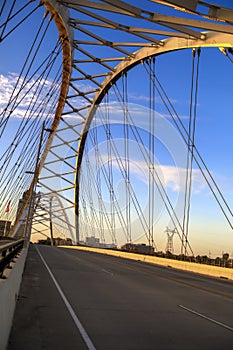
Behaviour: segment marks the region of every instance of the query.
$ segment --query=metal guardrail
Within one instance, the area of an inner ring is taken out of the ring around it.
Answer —
[[[1,236],[0,234],[0,241],[7,240],[12,240],[13,242],[14,238],[6,236]]]
[[[24,239],[21,239],[16,241],[8,243],[5,244],[0,246],[0,278],[4,278],[3,273],[6,268],[10,268],[10,264],[12,261],[23,247],[24,243]]]

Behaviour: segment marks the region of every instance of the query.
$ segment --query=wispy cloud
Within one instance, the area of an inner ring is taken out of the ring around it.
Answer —
[[[152,176],[152,177],[157,184],[161,184],[166,190],[170,190],[175,193],[185,191],[185,184],[187,173],[187,169],[183,167],[179,167],[174,165],[157,164],[151,165],[149,170],[149,161],[142,160],[136,153],[133,158],[132,154],[129,160],[130,177],[133,182],[134,177],[135,178],[140,181],[149,186],[149,172]],[[195,168],[192,171],[192,185],[193,193],[197,194],[202,192],[208,188],[207,184],[204,178],[199,169]],[[125,159],[123,155],[120,160],[112,155],[111,163],[114,170],[120,172],[121,174],[124,173],[124,169]],[[102,153],[100,157],[101,157],[101,163],[99,164],[106,165],[109,161],[109,157],[107,153]],[[89,160],[95,167],[95,153],[94,148],[88,153]]]
[[[55,83],[49,79],[40,79],[36,76],[30,79],[30,78],[19,77],[18,73],[11,72],[6,75],[0,74],[0,115],[6,115],[10,114],[10,118],[22,118],[33,117],[37,117],[39,109],[45,109],[47,118],[48,117],[54,118],[54,113],[48,113],[54,103],[56,106],[56,96],[59,96],[60,86],[59,82]],[[77,110],[91,104],[82,96],[74,96],[69,99],[69,103]],[[82,92],[93,89],[92,85],[87,85],[80,83],[75,87]],[[70,113],[65,116],[66,119],[71,118],[76,120],[80,118],[77,113],[74,117],[74,115]],[[64,109],[68,111],[72,109],[68,106]],[[74,95],[72,88],[69,95]],[[51,94],[51,91],[54,92],[54,98]],[[75,93],[78,95],[77,90]]]
[[[171,165],[155,165],[151,171],[154,175],[154,179],[159,185],[159,180],[163,184],[164,188],[168,190],[168,189],[174,192],[180,192],[185,190],[185,182],[187,171],[185,168],[178,167]],[[192,184],[193,192],[196,194],[201,192],[207,188],[207,185],[199,169],[193,169],[192,174]],[[145,181],[145,176],[142,176],[142,174],[149,173],[148,165],[144,162],[133,161],[130,167],[131,174],[139,177]],[[147,178],[147,184],[148,182],[148,176]]]
[[[56,87],[53,82],[49,80],[33,78],[31,79],[26,79],[23,77],[19,77],[17,73],[12,72],[7,75],[0,75],[0,113],[6,115],[10,114],[10,117],[19,118],[23,118],[28,117],[30,113],[26,110],[34,111],[34,115],[30,115],[34,117],[38,117],[36,111],[39,111],[42,105],[48,111],[51,106],[52,102],[52,98],[49,98],[51,89],[55,90],[59,90],[59,85],[57,82]]]

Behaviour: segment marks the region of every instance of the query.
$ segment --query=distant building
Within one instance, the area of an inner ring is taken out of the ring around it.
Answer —
[[[27,194],[27,192],[26,190],[23,194],[23,197],[19,199],[17,211],[16,217],[17,217],[23,205],[25,198]]]
[[[10,232],[11,226],[11,221],[4,220],[0,220],[0,236],[8,236]]]
[[[72,246],[73,244],[72,245],[72,240],[69,238],[64,239],[59,237],[55,237],[57,238],[53,238],[53,245],[56,246],[64,245],[68,246]],[[51,245],[51,238],[49,237],[46,238],[48,239],[42,239],[38,240],[37,244]]]
[[[86,237],[86,242],[85,242],[87,246],[94,247],[98,247],[100,246],[100,242],[99,238],[96,238],[93,236],[89,237]]]
[[[122,250],[131,252],[143,254],[152,255],[154,254],[154,247],[147,245],[143,243],[139,244],[127,243],[121,247]]]
[[[57,237],[58,238],[53,238],[53,244],[56,246],[65,245],[72,246],[73,244],[72,245],[72,240],[69,238],[64,239]]]
[[[89,237],[86,237],[86,241],[82,243],[84,243],[84,245],[91,247],[101,248],[110,249],[115,249],[118,247],[115,244],[111,243],[109,244],[105,243],[101,243],[99,238],[97,238],[93,236]]]
[[[21,216],[19,221],[17,225],[17,231],[15,235],[15,237],[22,237],[25,235],[26,231],[26,224],[28,215],[29,203],[29,201],[26,206],[23,213],[21,213]],[[19,199],[17,211],[16,220],[17,222],[17,218],[19,214],[20,213],[26,199],[26,196],[29,196],[29,190],[28,190],[23,193],[23,197],[20,199]],[[31,212],[28,218],[31,219],[33,215],[33,213],[35,202],[35,197],[36,193],[34,192],[33,200],[32,203],[31,208]],[[29,219],[28,223],[29,226],[31,223],[31,222]]]
[[[108,244],[106,243],[100,243],[100,247],[103,248],[112,249],[116,249],[117,247],[117,245],[113,243]]]
[[[17,227],[16,237],[23,237],[25,233],[26,218],[27,214],[28,213],[24,213],[20,219],[18,223],[18,229]],[[23,206],[23,204],[25,200],[26,194],[27,196],[28,191],[26,191],[23,193],[23,197],[19,199],[17,211],[16,218],[17,221],[17,218]]]

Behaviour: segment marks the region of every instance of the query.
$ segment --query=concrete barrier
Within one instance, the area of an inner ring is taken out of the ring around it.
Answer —
[[[178,269],[205,275],[219,278],[223,278],[233,280],[233,269],[229,268],[225,268],[216,266],[201,264],[190,262],[181,261],[170,259],[157,257],[153,256],[138,254],[127,252],[121,251],[117,251],[105,249],[88,247],[76,246],[60,246],[63,248],[76,249],[80,250],[89,251],[102,254],[115,256],[117,257],[129,259],[158,265],[166,267],[170,267]]]
[[[3,350],[7,349],[8,340],[12,324],[13,318],[16,302],[18,295],[23,273],[25,262],[27,256],[28,246],[22,249],[18,258],[15,258],[15,262],[11,263],[12,269],[5,269],[4,273],[5,279],[0,279],[0,349]]]

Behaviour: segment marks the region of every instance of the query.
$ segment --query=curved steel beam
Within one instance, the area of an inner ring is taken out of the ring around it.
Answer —
[[[59,97],[53,122],[51,127],[52,133],[51,131],[49,135],[45,147],[44,151],[39,162],[38,171],[35,172],[34,177],[29,189],[26,194],[22,207],[17,217],[14,225],[12,231],[11,235],[14,236],[20,224],[20,219],[21,219],[29,201],[34,189],[35,185],[37,181],[44,162],[51,146],[54,136],[54,134],[58,126],[61,117],[69,87],[69,83],[71,75],[72,66],[73,46],[73,31],[68,22],[69,20],[69,10],[58,2],[57,0],[43,0],[42,3],[45,6],[46,10],[54,20],[57,27],[62,48],[63,62],[62,79]]]
[[[207,47],[220,47],[229,48],[233,47],[233,35],[213,32],[202,33],[205,35],[205,40],[201,40],[178,38],[170,38],[163,40],[164,45],[156,47],[145,47],[134,53],[134,57],[124,61],[120,63],[110,75],[104,81],[100,90],[96,93],[91,106],[87,114],[85,123],[83,127],[79,144],[78,150],[76,180],[75,199],[76,229],[78,230],[77,221],[78,223],[79,203],[79,183],[80,171],[84,150],[87,137],[90,126],[95,114],[96,110],[106,94],[114,83],[122,76],[122,73],[126,72],[147,59],[156,56],[169,52],[179,50],[190,48]],[[78,231],[77,233],[77,242],[78,240]]]
[[[69,10],[63,6],[56,0],[44,0],[43,3],[47,10],[53,18],[56,24],[59,34],[62,47],[63,59],[63,65],[62,80],[58,102],[53,122],[51,129],[54,131],[57,129],[61,117],[69,87],[69,84],[71,75],[72,65],[73,51],[72,47],[73,39],[73,31],[68,22],[69,20]],[[54,135],[53,131],[49,136],[45,148],[45,150],[41,158],[40,165],[40,171],[50,148]]]

